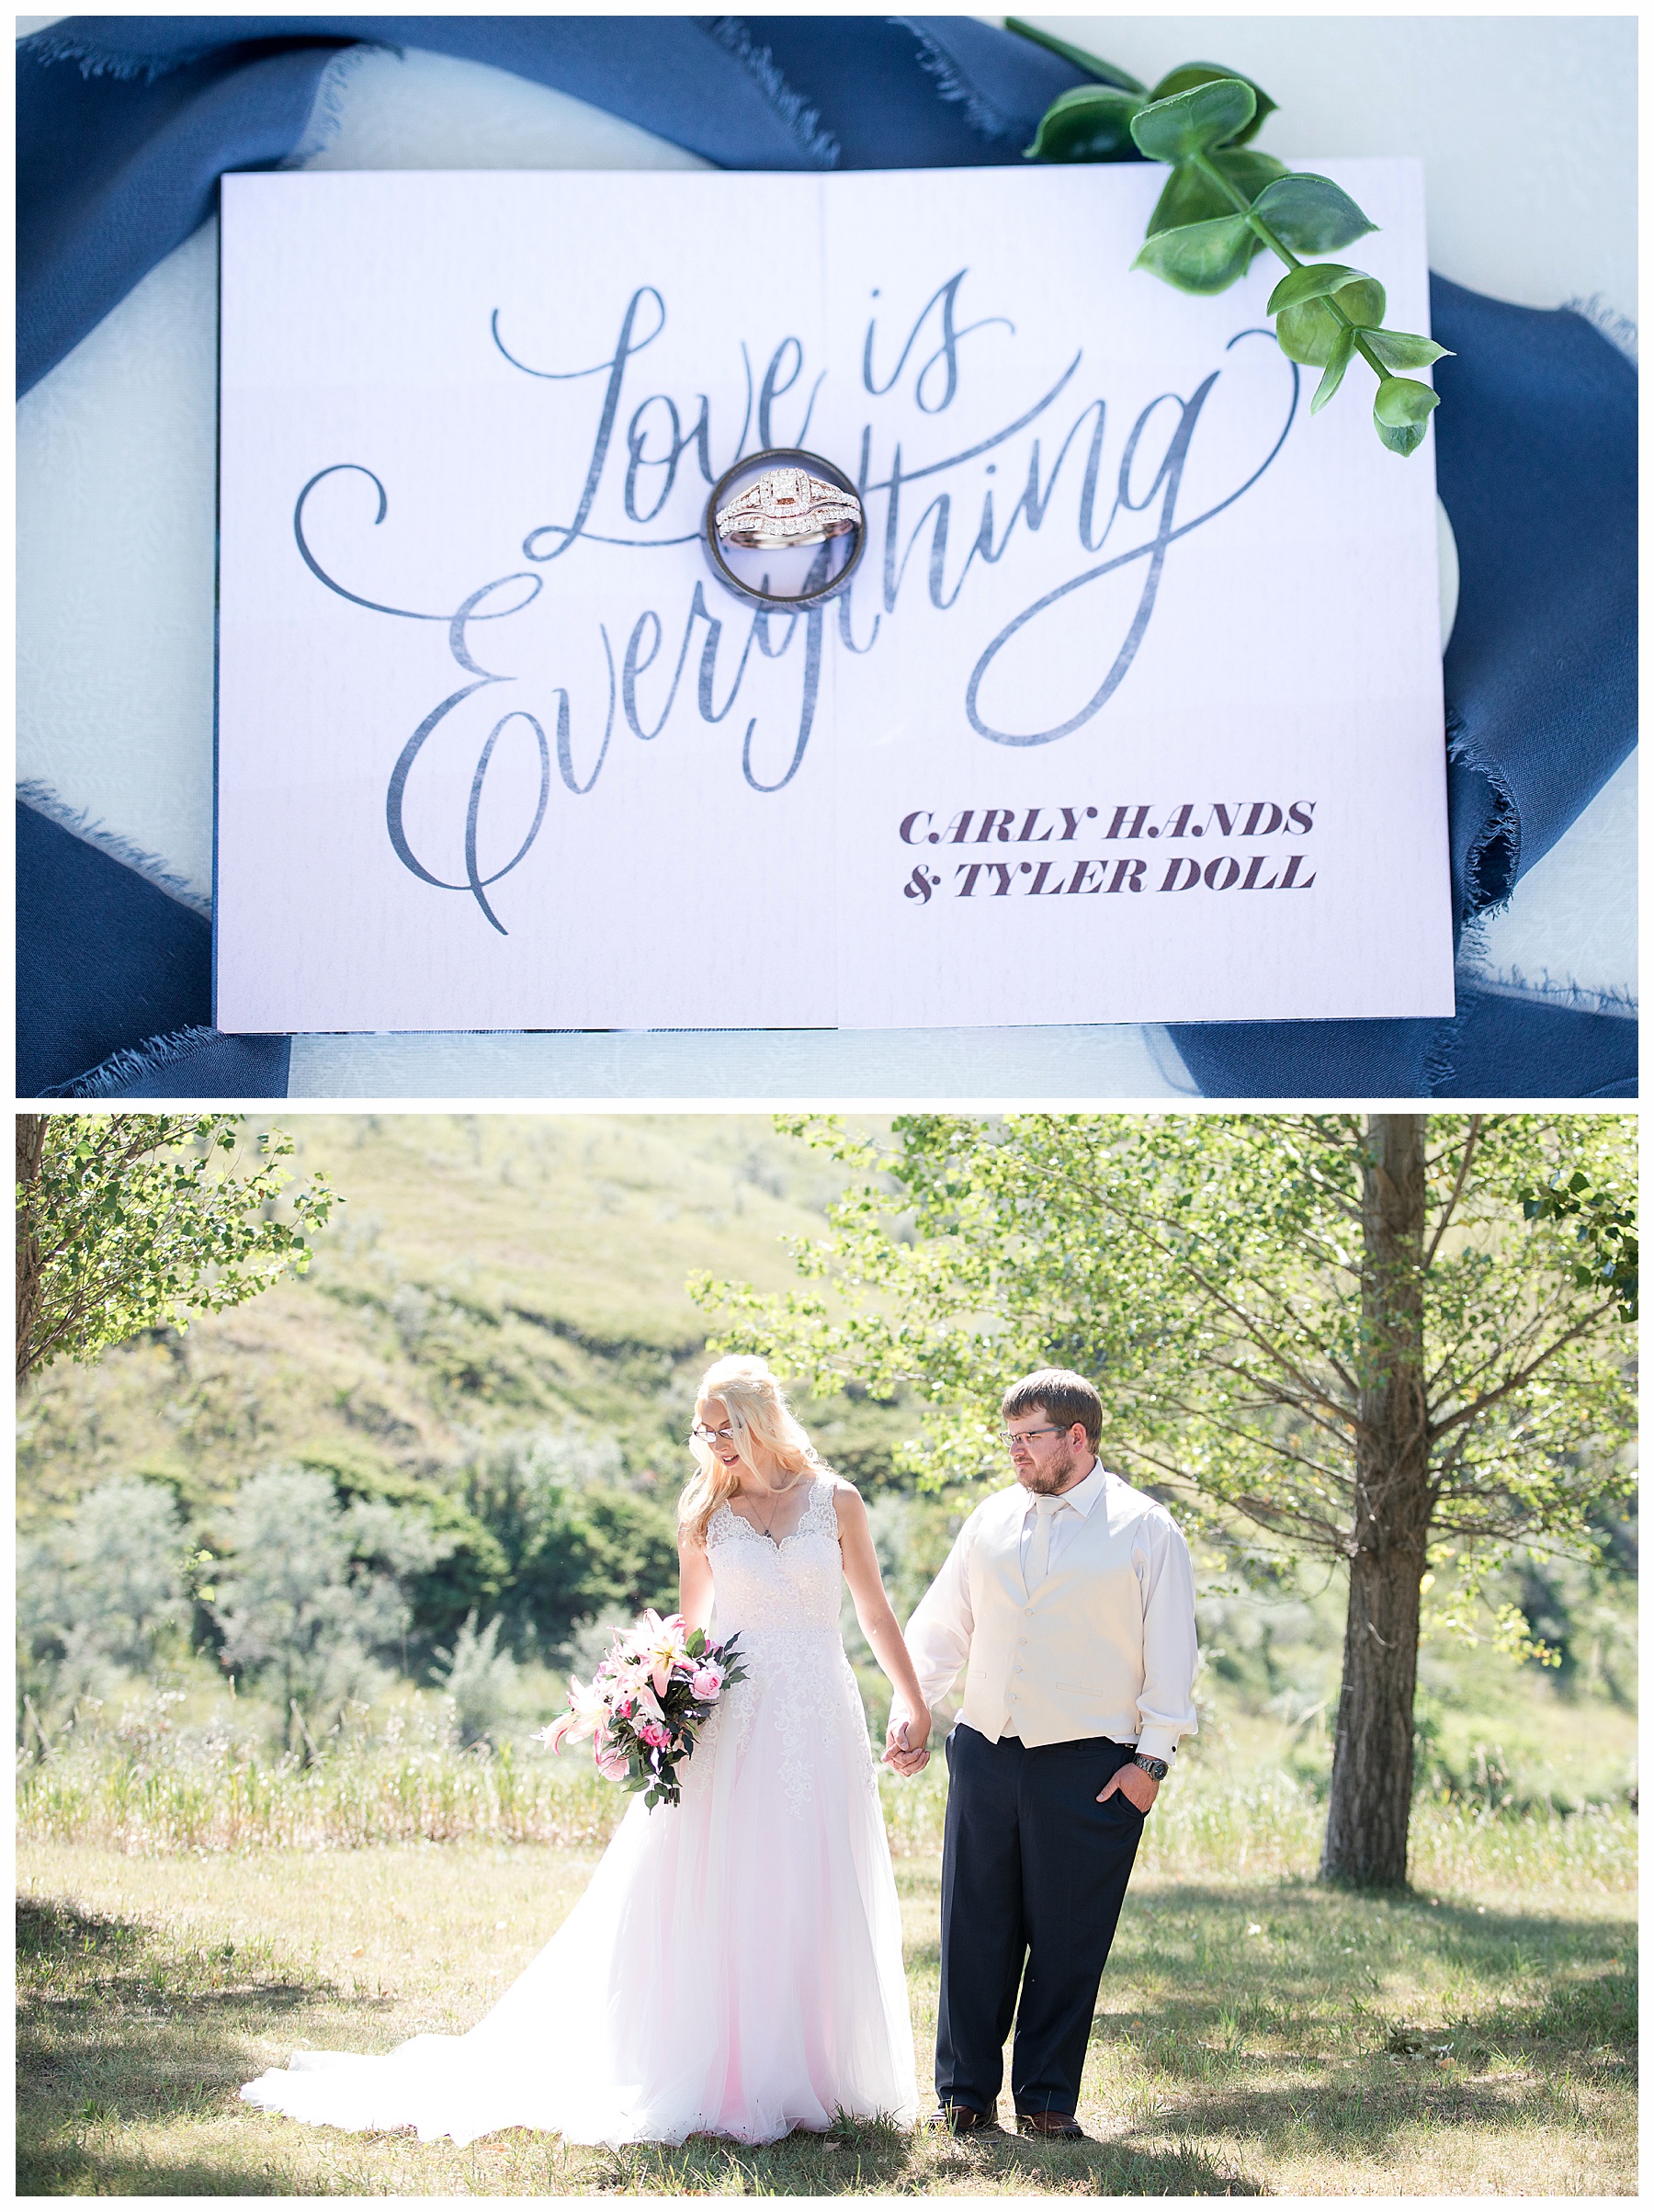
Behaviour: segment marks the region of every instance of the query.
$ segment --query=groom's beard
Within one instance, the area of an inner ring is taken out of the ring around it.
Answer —
[[[1078,1457],[1072,1445],[1065,1445],[1045,1463],[1037,1463],[1025,1473],[1018,1469],[1017,1479],[1024,1488],[1036,1495],[1055,1494],[1070,1485],[1078,1471]]]

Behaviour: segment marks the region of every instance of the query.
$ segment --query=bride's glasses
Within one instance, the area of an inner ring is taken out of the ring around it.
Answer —
[[[733,1432],[731,1425],[726,1424],[715,1430],[701,1423],[697,1423],[692,1429],[692,1436],[709,1446],[733,1441]]]

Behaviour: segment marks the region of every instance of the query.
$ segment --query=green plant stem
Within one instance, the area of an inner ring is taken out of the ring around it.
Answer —
[[[1263,220],[1258,217],[1242,193],[1223,175],[1204,153],[1192,157],[1202,173],[1224,193],[1261,241],[1284,262],[1294,268],[1305,266],[1276,235]],[[1354,346],[1382,382],[1388,374],[1357,329],[1337,303],[1335,296],[1327,295],[1321,302],[1352,332]]]

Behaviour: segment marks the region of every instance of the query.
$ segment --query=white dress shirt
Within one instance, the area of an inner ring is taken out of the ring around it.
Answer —
[[[927,1705],[947,1695],[980,1635],[1007,1637],[1005,1711],[997,1710],[997,1692],[978,1690],[980,1710],[973,1715],[969,1685],[964,1718],[989,1735],[1018,1734],[1037,1741],[1059,1740],[1064,1695],[1094,1685],[1103,1702],[1078,1696],[1072,1736],[1105,1733],[1152,1755],[1170,1759],[1181,1736],[1196,1732],[1193,1684],[1197,1660],[1193,1571],[1186,1543],[1165,1509],[1095,1461],[1084,1479],[1052,1502],[1046,1576],[1027,1589],[1004,1589],[984,1575],[1003,1577],[1016,1494],[1001,1491],[979,1506],[961,1529],[937,1578],[907,1624],[906,1639]],[[1138,1619],[1085,1613],[1084,1599],[1058,1572],[1065,1555],[1086,1560],[1095,1546],[1078,1544],[1093,1511],[1108,1501],[1108,1522],[1117,1524],[1130,1557],[1127,1590],[1136,1583]],[[1037,1685],[1023,1683],[1015,1652],[1034,1616],[1068,1605],[1073,1610],[1059,1671],[1082,1678],[1080,1683],[1039,1682],[1040,1726],[1031,1730],[1016,1713]],[[1025,1578],[1040,1506],[1036,1493],[1023,1492],[1016,1560]],[[977,1614],[987,1604],[992,1623],[984,1630]]]

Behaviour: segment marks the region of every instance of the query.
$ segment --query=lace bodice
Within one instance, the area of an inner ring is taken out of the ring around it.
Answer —
[[[832,1474],[814,1479],[802,1514],[791,1532],[778,1541],[761,1533],[723,1503],[709,1518],[705,1537],[713,1575],[718,1635],[739,1632],[747,1677],[725,1695],[712,1726],[722,1732],[721,1748],[741,1761],[758,1740],[769,1747],[789,1816],[801,1820],[815,1800],[816,1771],[825,1744],[855,1745],[855,1763],[863,1794],[876,1787],[860,1697],[839,1634],[842,1570]],[[690,1766],[685,1793],[710,1782],[709,1743],[699,1748]],[[763,1714],[765,1738],[754,1738]]]
[[[778,1542],[753,1528],[725,1503],[717,1508],[707,1526],[706,1543],[712,1570],[719,1635],[736,1630],[787,1629],[836,1630],[840,1613],[842,1568],[833,1497],[833,1479],[830,1474],[815,1478],[804,1512],[792,1531]]]

